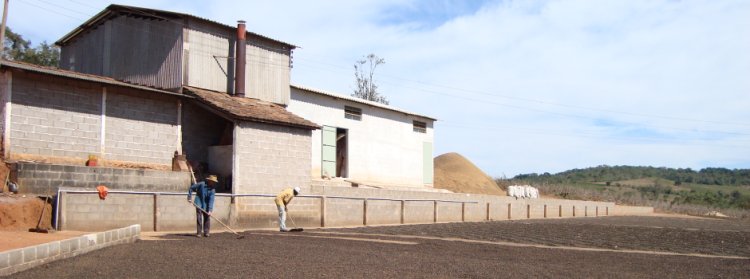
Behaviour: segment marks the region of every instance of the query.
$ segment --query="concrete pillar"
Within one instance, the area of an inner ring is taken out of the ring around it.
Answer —
[[[437,223],[438,219],[438,201],[436,200],[434,200],[434,210],[433,215],[434,223]]]
[[[547,205],[545,203],[544,207],[543,216],[545,218],[549,217],[547,215]]]
[[[489,221],[491,220],[490,215],[490,204],[488,201],[486,204],[486,220]]]
[[[159,231],[159,194],[154,192],[153,197],[153,231]]]
[[[572,208],[572,216],[575,217],[576,217],[576,212],[575,205],[573,205]]]
[[[588,215],[588,206],[586,206],[588,205],[584,206],[584,217],[587,217]]]
[[[366,226],[367,224],[367,214],[368,200],[365,198],[363,201],[363,225]]]
[[[465,207],[466,203],[464,202],[462,202],[462,213],[461,211],[462,216],[461,218],[462,222],[465,222]]]
[[[60,231],[64,230],[65,226],[65,217],[66,207],[65,207],[67,195],[65,192],[60,192],[58,197],[59,201],[57,207],[59,208],[57,209],[59,213],[57,223],[57,230]]]
[[[559,217],[562,217],[563,215],[562,210],[563,212],[562,208],[562,205],[559,205],[559,211],[558,209],[559,213]]]
[[[599,215],[599,208],[600,207],[596,206],[595,211],[595,216],[598,217]]]
[[[511,213],[512,208],[512,204],[510,203],[508,203],[507,208],[507,216],[509,220],[512,219],[512,211]]]
[[[401,200],[400,220],[401,224],[404,224],[405,222],[405,200]]]
[[[325,220],[326,212],[326,198],[325,196],[321,196],[321,200],[320,203],[321,207],[320,212],[321,213],[320,220],[320,224],[321,228],[327,227],[326,226]]]
[[[531,205],[527,204],[527,208],[526,206],[527,212],[527,219],[530,219],[531,217],[530,210],[531,212]]]

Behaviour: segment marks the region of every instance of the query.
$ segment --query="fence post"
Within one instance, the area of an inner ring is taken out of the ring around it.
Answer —
[[[545,203],[544,208],[543,217],[545,218],[549,217],[547,215],[547,206]]]
[[[434,200],[434,210],[433,215],[434,223],[437,223],[438,219],[438,201],[436,200]]]
[[[153,197],[153,231],[159,231],[159,214],[160,216],[159,208],[159,204],[158,199],[159,201],[159,194],[154,192]]]
[[[595,216],[598,217],[599,215],[599,209],[598,204],[595,209]]]
[[[486,205],[486,221],[490,221],[491,220],[490,213],[490,202],[487,202]]]
[[[326,198],[325,196],[321,196],[321,200],[320,205],[321,205],[320,212],[321,212],[320,219],[321,228],[323,228],[326,226],[325,222],[326,208]]]
[[[559,217],[563,217],[562,205],[559,205],[559,211],[558,209],[559,213]]]
[[[57,203],[58,217],[57,215],[58,220],[56,220],[57,224],[57,228],[56,229],[61,232],[64,228],[65,223],[65,203],[66,203],[65,199],[67,195],[66,193],[61,191],[58,198],[59,200],[58,205]]]
[[[511,203],[508,203],[507,210],[507,217],[509,220],[512,219],[512,211],[511,213],[512,208]]]
[[[405,222],[405,200],[401,200],[401,224],[404,224]]]
[[[588,206],[586,206],[588,205],[584,206],[584,217],[587,217],[588,215]]]
[[[367,224],[367,214],[368,200],[366,197],[363,201],[363,225],[366,226]]]
[[[462,222],[465,222],[465,202],[462,202]]]
[[[531,217],[531,205],[529,204],[527,204],[527,219],[530,219]]]
[[[609,216],[608,209],[610,207],[605,207],[605,215],[608,216]]]
[[[577,206],[573,205],[572,208],[572,216],[575,217],[576,217],[576,209],[575,207]]]

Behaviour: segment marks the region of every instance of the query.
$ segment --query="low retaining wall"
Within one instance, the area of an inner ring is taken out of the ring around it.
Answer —
[[[61,188],[85,188],[92,189],[99,185],[104,185],[113,190],[134,190],[160,192],[172,192],[185,190],[191,183],[190,173],[186,172],[163,171],[155,170],[97,167],[26,163],[15,163],[16,180],[19,186],[19,192],[23,193],[44,194],[51,195],[56,193]]]
[[[619,216],[642,215],[650,215],[654,213],[654,208],[652,207],[634,206],[627,206],[618,205],[614,206],[614,211],[611,215]]]
[[[452,222],[552,218],[591,217],[611,215],[614,203],[570,200],[544,199],[518,199],[500,196],[407,192],[360,189],[336,190],[336,192],[347,196],[327,195],[298,195],[289,206],[288,226],[313,227],[332,227]],[[168,193],[111,191],[106,200],[100,200],[95,191],[61,190],[58,199],[56,226],[59,230],[102,230],[129,224],[140,224],[145,231],[191,230],[195,228],[195,209],[186,202],[186,193]],[[271,194],[217,194],[214,209],[214,216],[233,227],[249,229],[278,227],[278,213]],[[221,228],[220,224],[214,224],[214,228]]]
[[[130,226],[113,230],[89,234],[69,239],[57,241],[39,245],[0,252],[0,276],[5,276],[57,260],[72,257],[106,247],[118,244],[131,243],[140,238],[140,225],[132,225]]]

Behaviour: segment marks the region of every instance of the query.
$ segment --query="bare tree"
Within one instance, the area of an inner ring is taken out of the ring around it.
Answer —
[[[356,83],[356,88],[351,96],[385,104],[389,104],[388,100],[377,92],[377,86],[374,81],[374,74],[375,70],[378,65],[385,64],[385,60],[373,54],[369,54],[363,59],[359,60],[354,64]]]

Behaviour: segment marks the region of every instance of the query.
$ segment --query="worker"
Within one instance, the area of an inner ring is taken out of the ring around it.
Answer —
[[[292,188],[294,189],[290,188],[285,189],[276,196],[275,201],[279,214],[279,224],[281,232],[287,232],[291,230],[287,229],[285,224],[287,212],[287,205],[290,203],[294,196],[296,196],[300,193],[300,189],[301,188],[297,187]]]
[[[196,209],[197,232],[196,237],[210,237],[210,219],[213,209],[215,197],[215,190],[218,180],[216,175],[209,175],[204,181],[196,183],[190,186],[188,193],[188,202],[192,202],[192,192],[196,191],[196,197],[193,203]]]

